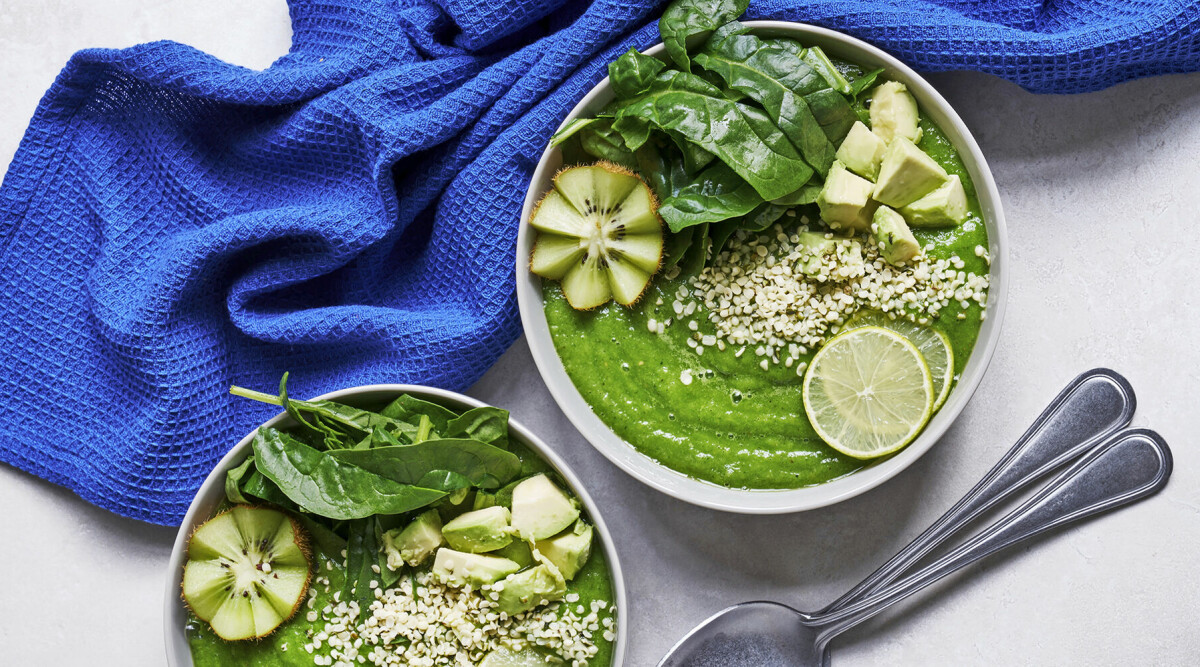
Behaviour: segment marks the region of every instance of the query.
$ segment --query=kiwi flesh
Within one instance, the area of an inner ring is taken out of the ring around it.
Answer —
[[[544,278],[560,281],[564,296],[572,307],[583,310],[595,308],[613,299],[625,306],[634,304],[645,291],[661,264],[663,251],[662,223],[657,213],[658,204],[648,185],[634,172],[615,164],[601,161],[592,165],[569,167],[554,176],[554,188],[544,196],[535,209],[529,224],[539,231],[530,260],[531,272]]]
[[[214,517],[197,528],[190,537],[182,584],[182,597],[195,615],[208,623],[217,636],[228,641],[260,638],[269,634],[294,615],[303,600],[309,584],[311,572],[307,535],[295,519],[282,511],[262,506],[239,505]]]

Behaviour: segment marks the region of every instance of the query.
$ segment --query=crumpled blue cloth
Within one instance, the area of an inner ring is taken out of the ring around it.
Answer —
[[[643,49],[657,41],[658,2],[637,0],[586,3],[557,0],[292,0],[292,51],[262,73],[227,64],[184,45],[162,41],[122,50],[84,50],[75,55],[44,97],[0,189],[0,460],[72,489],[94,504],[140,520],[174,525],[219,456],[276,409],[228,396],[231,383],[269,391],[289,369],[294,395],[305,396],[363,383],[412,382],[462,390],[474,382],[518,336],[513,267],[519,210],[532,169],[550,134],[577,100],[606,74],[606,64],[632,45]],[[1196,4],[1178,2],[994,0],[769,0],[753,4],[747,18],[792,19],[841,29],[876,43],[922,70],[975,69],[1004,76],[1035,92],[1079,92],[1150,74],[1191,71],[1200,66]]]

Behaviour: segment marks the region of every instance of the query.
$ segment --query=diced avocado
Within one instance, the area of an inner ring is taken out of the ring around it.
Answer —
[[[796,247],[802,251],[794,269],[812,278],[822,277],[840,282],[847,279],[860,276],[865,273],[865,267],[861,244],[857,241],[819,232],[799,232]]]
[[[856,121],[836,152],[836,157],[846,168],[860,176],[873,181],[877,178],[881,160],[887,145],[885,141],[873,132],[860,121]]]
[[[586,564],[591,552],[593,530],[591,526],[579,519],[573,527],[551,538],[537,542],[536,547],[539,553],[555,565],[565,579],[572,580],[582,567]]]
[[[495,506],[467,512],[457,517],[444,525],[442,531],[445,541],[452,549],[473,553],[482,553],[496,550],[509,544],[512,540],[509,530],[510,513],[508,509],[502,506]]]
[[[889,144],[897,137],[904,137],[914,142],[919,141],[921,135],[918,123],[919,117],[917,103],[903,83],[888,81],[878,86],[872,91],[869,113],[872,131]]]
[[[519,571],[520,567],[517,563],[509,559],[491,555],[474,554],[440,548],[437,553],[431,573],[442,583],[455,586],[469,585],[476,587],[497,582],[509,575]]]
[[[542,564],[507,577],[494,588],[498,593],[497,610],[511,616],[528,611],[546,602],[561,599],[567,590],[564,578],[553,565]]]
[[[523,540],[517,540],[513,541],[508,545],[496,551],[491,554],[509,559],[517,563],[523,569],[535,564],[535,560],[530,545]]]
[[[512,527],[516,533],[524,539],[530,541],[542,540],[555,535],[574,523],[579,516],[579,510],[575,502],[562,491],[544,474],[539,474],[523,481],[514,488],[512,494]]]
[[[839,161],[834,161],[816,201],[822,217],[833,229],[844,229],[852,231],[862,231],[868,228],[875,205],[870,198],[874,186],[871,182],[852,173]]]
[[[483,491],[477,491],[471,509],[478,510],[497,505],[496,495],[492,493]]]
[[[943,184],[928,194],[900,209],[911,227],[932,227],[953,226],[963,223],[969,210],[966,194],[959,176],[951,175]]]
[[[890,143],[884,154],[873,196],[875,200],[892,207],[901,207],[911,203],[935,190],[947,177],[945,170],[911,141],[901,136]]]
[[[427,560],[443,544],[442,525],[439,513],[432,509],[421,514],[405,528],[388,531],[383,535],[384,545],[387,556],[387,564],[390,569],[397,570],[405,565],[416,566]]]
[[[909,261],[920,253],[920,245],[907,226],[902,215],[887,206],[880,206],[873,217],[872,232],[880,248],[880,255],[888,262],[894,265]]]

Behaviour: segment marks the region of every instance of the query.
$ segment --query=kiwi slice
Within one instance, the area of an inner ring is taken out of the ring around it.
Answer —
[[[270,508],[246,505],[239,505],[214,517],[197,528],[190,538],[182,585],[182,596],[195,615],[209,624],[216,635],[229,641],[264,637],[292,617],[301,604],[308,587],[311,572],[307,536],[296,520],[283,512]]]
[[[623,305],[632,305],[641,297],[661,264],[663,248],[662,224],[657,212],[658,204],[649,186],[635,173],[616,164],[602,161],[591,165],[571,167],[558,172],[553,179],[554,187],[535,207],[530,223],[538,232],[530,262],[531,272],[544,278],[560,281],[564,296],[572,307],[582,310],[595,308],[614,298]]]

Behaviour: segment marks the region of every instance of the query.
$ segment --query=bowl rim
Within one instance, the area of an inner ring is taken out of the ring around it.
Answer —
[[[852,498],[889,480],[917,460],[943,436],[977,389],[997,347],[1008,293],[1008,241],[1001,201],[994,177],[974,137],[947,101],[922,77],[898,59],[862,40],[827,28],[795,22],[766,20],[743,22],[755,33],[794,36],[860,64],[884,67],[887,78],[905,83],[921,106],[952,142],[972,179],[988,233],[990,288],[984,321],[967,364],[950,396],[916,440],[895,455],[847,475],[816,485],[794,489],[736,489],[689,477],[647,456],[612,431],[593,411],[571,381],[553,345],[545,315],[539,278],[530,273],[527,259],[533,242],[528,223],[532,210],[547,187],[549,177],[562,161],[557,149],[546,146],[532,175],[520,219],[515,261],[518,303],[527,342],[545,384],[565,415],[595,449],[631,476],[661,492],[696,505],[724,511],[751,514],[776,514],[816,509]],[[612,94],[606,76],[577,103],[560,125],[559,129]],[[665,52],[662,42],[642,52],[657,57]]]
[[[223,496],[224,474],[241,463],[249,452],[252,440],[259,427],[255,427],[222,457],[196,493],[178,530],[168,564],[165,593],[164,624],[167,662],[170,667],[191,667],[193,662],[184,627],[188,615],[179,595],[188,536],[197,524],[206,519]],[[612,536],[598,507],[579,478],[562,457],[520,422],[510,416],[509,431],[545,460],[563,477],[589,514],[595,530],[599,533],[609,567],[617,618],[617,635],[613,643],[613,659],[611,667],[622,667],[627,647],[628,616],[624,575]],[[487,403],[459,393],[427,386],[404,384],[372,384],[341,389],[318,396],[311,400],[335,400],[361,397],[368,394],[397,395],[406,393],[443,405],[466,408],[489,407]],[[281,412],[259,426],[271,427],[294,422],[286,412]]]

